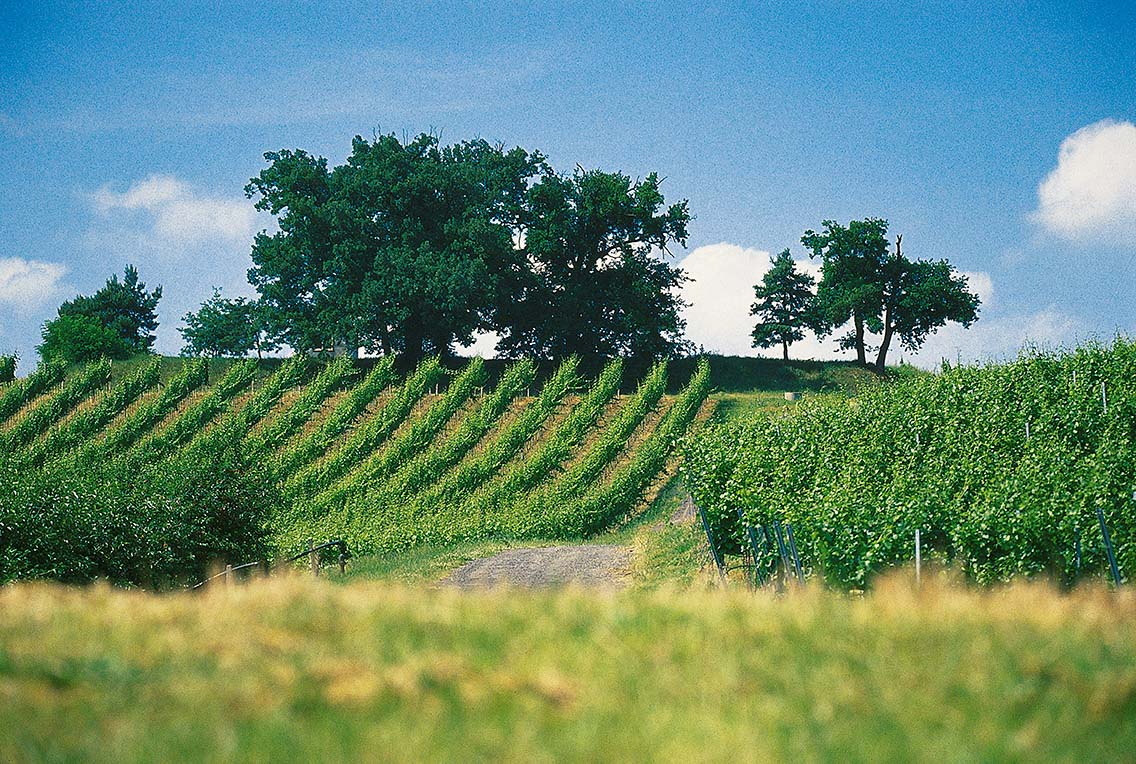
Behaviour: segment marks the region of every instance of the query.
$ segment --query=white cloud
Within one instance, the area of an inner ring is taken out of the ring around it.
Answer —
[[[1038,187],[1038,209],[1031,215],[1034,221],[1050,232],[1062,238],[1080,243],[1098,243],[1136,247],[1136,124],[1111,120],[1104,120],[1078,130],[1063,141],[1060,147],[1057,166]]]
[[[1034,313],[997,316],[979,319],[968,330],[957,324],[948,324],[933,334],[913,357],[911,353],[901,353],[904,360],[925,368],[938,368],[943,360],[968,362],[1012,359],[1023,347],[1032,346],[1051,349],[1075,344],[1079,340],[1087,339],[1091,333],[1084,322],[1051,306]],[[898,350],[894,360],[898,361],[900,354]]]
[[[761,280],[770,265],[768,252],[727,243],[697,247],[680,265],[692,279],[681,290],[681,297],[690,304],[685,310],[688,340],[714,354],[779,357],[780,348],[761,350],[750,347],[754,319],[749,313],[754,297],[753,286]],[[937,368],[943,359],[972,361],[1012,357],[1024,345],[1056,346],[1071,343],[1086,334],[1086,326],[1078,320],[1051,307],[1036,313],[999,315],[995,301],[996,287],[988,272],[965,272],[970,289],[981,298],[984,315],[968,329],[953,323],[940,328],[914,356],[894,343],[888,356],[891,364],[903,360],[927,368]],[[839,350],[832,336],[820,341],[810,332],[805,339],[790,346],[790,356],[795,359],[846,360],[854,358],[853,352]],[[797,260],[798,267],[819,279],[819,264],[809,260]]]
[[[770,252],[723,242],[696,248],[679,265],[691,279],[681,287],[680,296],[688,304],[683,313],[687,323],[686,336],[696,347],[701,346],[708,352],[730,355],[777,355],[778,349],[760,350],[752,348],[751,334],[755,318],[749,314],[755,298],[754,287],[770,268]],[[791,357],[804,358],[816,356],[831,358],[838,352],[832,340],[818,341],[810,334],[806,339],[790,347]],[[797,260],[798,267],[819,279],[819,264],[808,260]]]
[[[25,259],[17,257],[0,258],[0,305],[10,306],[22,311],[29,311],[40,307],[55,297],[60,290],[60,281],[66,272],[66,267],[60,264]]]
[[[95,211],[109,219],[119,213],[141,213],[141,220],[118,220],[135,239],[148,239],[165,251],[178,248],[216,242],[231,245],[248,246],[256,229],[256,212],[252,203],[242,197],[231,198],[207,196],[197,193],[181,180],[167,175],[153,175],[132,185],[124,192],[118,193],[105,186],[95,193],[92,199]]]

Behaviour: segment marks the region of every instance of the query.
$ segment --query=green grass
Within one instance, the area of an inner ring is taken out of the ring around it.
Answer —
[[[191,594],[159,596],[100,587],[85,590],[41,585],[10,585],[0,595],[0,761],[273,761],[277,760],[496,761],[875,761],[1128,760],[1136,744],[1136,596],[1091,590],[1064,595],[1034,584],[979,593],[930,581],[917,593],[892,580],[861,599],[808,588],[781,599],[739,591],[641,592],[602,596],[583,592],[460,592],[370,584],[336,587],[298,577]]]

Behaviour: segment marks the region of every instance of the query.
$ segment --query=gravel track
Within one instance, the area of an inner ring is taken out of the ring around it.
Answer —
[[[572,585],[598,589],[620,589],[628,584],[631,551],[626,547],[610,544],[586,544],[578,545],[510,549],[490,557],[472,561],[454,570],[441,581],[443,585],[466,589],[506,586],[529,588],[546,588]]]

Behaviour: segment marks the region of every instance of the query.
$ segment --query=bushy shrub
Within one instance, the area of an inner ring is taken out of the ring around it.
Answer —
[[[214,563],[237,563],[264,558],[269,553],[266,526],[276,499],[261,468],[244,461],[235,448],[196,459],[181,459],[138,471],[109,467],[81,467],[59,464],[49,471],[18,470],[6,460],[0,461],[0,581],[45,577],[69,583],[86,583],[100,578],[119,584],[165,588],[201,579]]]

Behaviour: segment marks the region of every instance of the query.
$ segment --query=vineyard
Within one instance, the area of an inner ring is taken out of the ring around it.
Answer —
[[[803,572],[846,587],[862,587],[879,571],[913,561],[918,530],[921,557],[954,567],[983,584],[1023,575],[1045,575],[1063,583],[1111,574],[1108,546],[1113,547],[1120,576],[1136,572],[1136,344],[1120,339],[1109,347],[1089,346],[1065,354],[1028,353],[1010,364],[949,368],[937,375],[896,381],[863,391],[856,399],[815,398],[786,413],[759,417],[745,423],[709,426],[685,444],[684,477],[720,545],[728,552],[751,551],[759,573],[771,574],[780,554],[767,540],[788,527]]]
[[[266,374],[254,361],[236,362],[211,382],[205,361],[189,360],[167,379],[156,357],[116,376],[107,361],[69,372],[50,364],[0,388],[0,581],[34,576],[81,582],[95,578],[157,585],[199,574],[212,562],[254,559],[304,547],[308,539],[345,538],[355,554],[372,554],[424,544],[480,539],[579,538],[605,529],[630,515],[654,485],[678,442],[702,409],[709,390],[709,366],[702,361],[677,395],[667,395],[667,363],[653,366],[632,394],[622,394],[623,363],[615,360],[588,383],[570,358],[541,381],[533,362],[521,360],[506,368],[491,388],[485,364],[477,358],[455,372],[431,358],[400,379],[392,359],[380,359],[365,373],[345,358],[323,364],[295,356]]]

